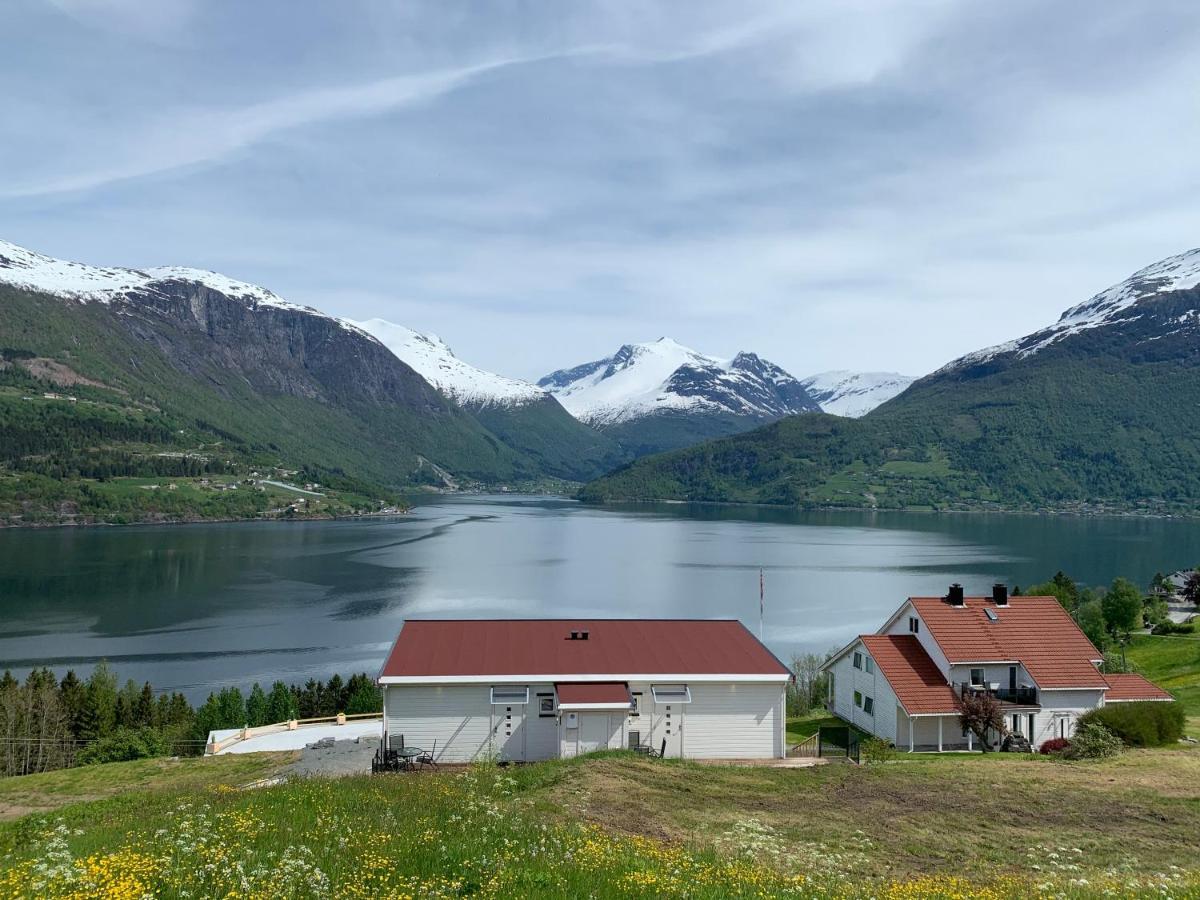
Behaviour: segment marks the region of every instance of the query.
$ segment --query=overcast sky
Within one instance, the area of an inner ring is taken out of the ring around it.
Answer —
[[[522,378],[607,355],[622,343],[668,336],[717,356],[753,349],[800,376],[833,367],[924,374],[955,356],[1048,325],[1066,308],[1159,258],[1200,245],[1200,5],[1193,2],[793,2],[419,3],[177,0],[5,0],[0,20],[0,237],[42,252],[101,265],[196,265],[265,285],[291,300],[356,319],[378,316],[441,335],[469,362]]]

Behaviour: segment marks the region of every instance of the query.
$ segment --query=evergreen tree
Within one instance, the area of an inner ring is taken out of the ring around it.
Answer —
[[[207,740],[209,732],[226,727],[221,720],[221,711],[216,694],[210,693],[206,701],[195,713],[192,732],[194,737],[201,740]]]
[[[239,689],[231,686],[222,689],[217,696],[219,728],[234,728],[243,727],[246,723],[246,710],[243,695]]]
[[[382,709],[382,696],[379,690],[375,685],[365,678],[356,683],[353,677],[350,682],[351,692],[345,706],[345,711],[348,715],[378,712]]]
[[[270,724],[267,697],[259,683],[255,681],[253,685],[246,703],[246,716],[247,724],[253,727]]]
[[[314,718],[320,716],[322,685],[314,679],[309,678],[300,693],[299,702],[299,718]]]
[[[60,682],[59,689],[61,702],[68,718],[68,728],[73,736],[79,737],[84,707],[87,701],[86,688],[84,684],[76,675],[73,670],[69,670]]]
[[[281,681],[275,681],[267,701],[267,712],[266,716],[269,723],[285,722],[297,717],[297,706],[292,691]]]
[[[155,700],[152,687],[147,680],[143,686],[138,696],[134,710],[134,722],[137,727],[149,728],[155,726]]]
[[[340,676],[335,673],[329,680],[323,692],[322,715],[331,716],[343,711],[345,703],[344,684]]]
[[[94,669],[87,682],[86,698],[81,717],[81,731],[77,736],[83,739],[96,739],[107,736],[115,729],[116,721],[117,680],[105,661],[101,660]]]

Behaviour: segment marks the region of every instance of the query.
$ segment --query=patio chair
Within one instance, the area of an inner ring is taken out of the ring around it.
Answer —
[[[437,763],[435,758],[436,752],[436,737],[433,743],[433,749],[430,751],[422,751],[421,755],[414,758],[413,762],[420,766],[430,766],[437,768]]]

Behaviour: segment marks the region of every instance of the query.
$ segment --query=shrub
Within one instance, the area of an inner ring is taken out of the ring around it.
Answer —
[[[126,761],[168,755],[169,749],[166,741],[160,733],[152,729],[138,729],[120,728],[110,735],[94,742],[79,752],[76,757],[76,762],[81,765]]]
[[[893,744],[885,739],[877,737],[871,737],[862,740],[860,744],[860,754],[864,762],[869,765],[883,763],[890,761],[894,758],[896,750]]]
[[[1080,718],[1080,723],[1097,723],[1114,733],[1126,744],[1137,747],[1147,747],[1160,746],[1177,742],[1184,734],[1184,710],[1179,703],[1172,702],[1150,701],[1142,702],[1116,703],[1092,710]]]
[[[1069,747],[1063,755],[1072,759],[1098,759],[1114,757],[1120,754],[1123,748],[1122,740],[1103,725],[1096,721],[1086,722],[1081,717]]]
[[[1166,621],[1155,625],[1151,632],[1154,635],[1194,634],[1196,626],[1192,623],[1177,623]]]
[[[1063,752],[1072,745],[1069,739],[1063,738],[1052,738],[1043,742],[1039,748],[1039,752],[1046,755]]]

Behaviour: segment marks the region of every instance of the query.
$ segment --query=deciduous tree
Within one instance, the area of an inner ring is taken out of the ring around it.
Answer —
[[[960,724],[962,728],[971,731],[979,741],[984,753],[993,750],[989,737],[989,732],[994,732],[1002,737],[1007,731],[1000,702],[991,694],[982,691],[968,693],[958,698]]]

